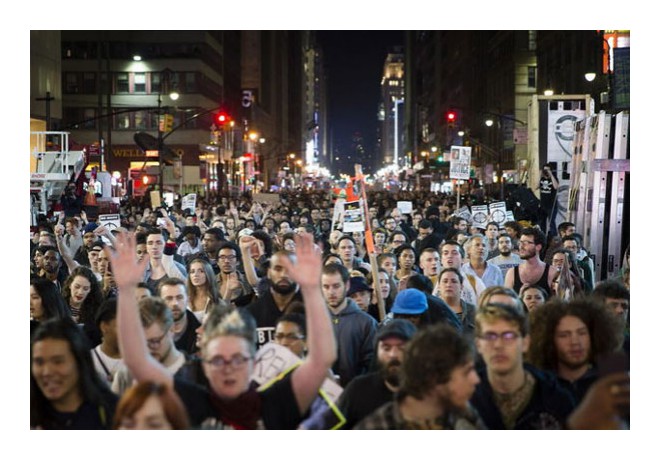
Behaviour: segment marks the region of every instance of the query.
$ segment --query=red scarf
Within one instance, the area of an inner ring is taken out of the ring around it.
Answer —
[[[235,429],[257,429],[258,422],[261,417],[261,398],[259,394],[256,390],[258,386],[257,382],[252,382],[248,390],[235,399],[228,401],[220,398],[212,392],[211,397],[211,401],[221,420],[224,424],[232,426]]]

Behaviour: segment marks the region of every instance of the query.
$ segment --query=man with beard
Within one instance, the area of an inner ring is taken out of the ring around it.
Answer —
[[[480,234],[476,234],[468,238],[465,244],[467,255],[467,260],[462,266],[462,271],[467,274],[472,275],[481,279],[486,287],[497,286],[503,285],[504,278],[500,270],[494,265],[487,261],[488,256],[487,241],[486,237]]]
[[[618,333],[623,336],[621,347],[622,351],[629,355],[630,353],[630,332],[629,321],[630,293],[628,289],[621,281],[614,279],[608,279],[597,284],[593,294],[595,298],[601,300],[605,305],[615,316],[618,327]]]
[[[322,291],[330,312],[338,348],[338,357],[333,367],[334,373],[340,376],[340,384],[345,387],[354,377],[364,374],[368,371],[374,352],[374,339],[376,332],[377,324],[374,318],[367,313],[362,311],[353,300],[347,297],[350,284],[348,270],[342,265],[331,263],[323,267],[321,279]]]
[[[346,420],[341,429],[351,429],[360,421],[384,404],[390,402],[400,386],[399,373],[403,360],[405,346],[416,332],[416,327],[408,321],[400,319],[394,319],[379,329],[376,336],[377,347],[375,366],[376,370],[367,374],[357,377],[349,383],[340,396],[336,404]]]
[[[299,291],[298,286],[291,278],[282,260],[287,257],[294,264],[296,256],[286,251],[277,251],[270,259],[266,276],[268,288],[262,295],[246,307],[255,319],[257,324],[258,342],[258,348],[273,340],[276,325],[278,320],[288,309],[293,301],[302,301],[302,297]]]
[[[513,248],[513,244],[511,238],[508,234],[503,234],[498,236],[497,241],[497,248],[499,253],[500,254],[488,260],[489,263],[496,266],[501,270],[503,278],[505,277],[509,269],[518,266],[522,261],[519,255],[512,252]]]
[[[566,420],[574,408],[575,403],[569,392],[561,387],[553,375],[523,362],[523,354],[527,352],[530,344],[527,315],[521,310],[508,304],[489,303],[480,307],[476,316],[476,327],[475,332],[477,348],[486,366],[479,369],[480,382],[475,391],[471,401],[489,429],[566,429]]]
[[[151,356],[165,367],[172,376],[185,364],[186,358],[184,354],[175,347],[172,330],[174,322],[172,312],[162,300],[156,297],[148,297],[139,301],[138,305],[140,318],[145,335],[148,349]],[[123,362],[116,374],[112,384],[112,391],[121,396],[133,383],[133,377]]]
[[[508,271],[505,277],[504,285],[518,293],[524,284],[537,285],[543,288],[549,293],[554,292],[551,288],[553,280],[557,275],[557,271],[541,260],[540,255],[546,242],[544,234],[538,228],[524,228],[521,233],[519,244],[519,255],[523,262],[518,266],[513,268]]]
[[[197,351],[196,338],[196,329],[201,325],[194,313],[188,308],[188,297],[185,282],[177,278],[166,278],[159,283],[159,296],[165,303],[172,312],[174,323],[171,329],[175,343],[177,349],[188,354],[193,354]]]
[[[399,388],[394,400],[383,405],[356,425],[355,429],[466,429],[485,428],[477,413],[470,405],[469,401],[479,381],[474,365],[472,345],[454,329],[444,324],[436,324],[418,332],[405,347],[401,366]]]
[[[596,358],[600,355],[614,352],[619,344],[620,335],[614,316],[603,305],[584,298],[578,298],[567,303],[556,299],[535,308],[530,315],[530,329],[531,345],[527,356],[530,363],[542,369],[556,374],[561,385],[571,392],[577,404],[581,401],[589,388],[597,379]]]
[[[220,272],[218,276],[218,288],[221,298],[227,302],[237,306],[244,306],[250,303],[253,299],[254,291],[243,274],[238,271],[238,267],[240,260],[241,252],[238,246],[234,242],[225,241],[221,243],[218,255],[218,265],[220,268]]]

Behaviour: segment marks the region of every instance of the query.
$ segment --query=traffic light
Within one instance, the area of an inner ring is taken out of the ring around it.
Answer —
[[[457,119],[457,115],[455,111],[451,110],[447,111],[445,116],[447,124],[449,127],[453,128]]]
[[[216,115],[215,119],[218,126],[223,126],[231,121],[231,117],[229,115],[224,112],[220,112]]]

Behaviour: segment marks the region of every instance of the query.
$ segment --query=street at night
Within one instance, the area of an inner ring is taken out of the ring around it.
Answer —
[[[530,430],[632,430],[630,395],[630,30],[30,30],[30,429],[408,430],[427,429]]]

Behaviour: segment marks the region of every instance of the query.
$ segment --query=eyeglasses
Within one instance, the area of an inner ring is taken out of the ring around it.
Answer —
[[[514,331],[506,331],[500,334],[493,332],[488,332],[481,335],[480,338],[490,343],[495,343],[500,337],[504,343],[511,343],[518,339],[521,335]]]
[[[274,339],[277,341],[281,341],[285,339],[292,340],[290,341],[300,340],[304,338],[304,336],[300,334],[291,333],[287,334],[281,333],[277,333],[279,334],[275,334]]]
[[[238,369],[245,365],[252,358],[248,356],[236,355],[231,358],[227,360],[221,356],[216,356],[208,360],[203,361],[207,364],[217,370],[221,370],[227,366],[233,369]]]
[[[153,348],[159,347],[163,339],[167,336],[168,332],[167,330],[163,335],[158,338],[148,339],[147,338],[147,343],[148,347]]]
[[[236,260],[237,257],[236,256],[232,256],[222,255],[218,257],[219,260],[224,261],[232,261]]]

